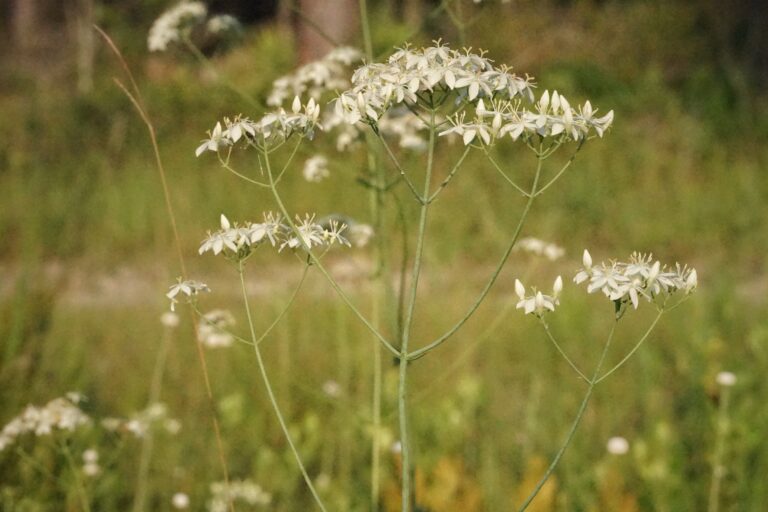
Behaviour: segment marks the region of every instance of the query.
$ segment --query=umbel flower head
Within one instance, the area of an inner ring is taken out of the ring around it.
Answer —
[[[547,311],[554,312],[555,306],[559,305],[559,296],[562,290],[563,284],[562,278],[558,276],[553,285],[553,289],[551,295],[546,295],[534,288],[527,294],[525,286],[518,280],[515,280],[515,292],[519,299],[515,309],[523,309],[525,314],[533,314],[539,317],[543,316]]]
[[[149,31],[147,43],[150,52],[166,51],[170,45],[181,42],[182,38],[188,36],[193,27],[201,23],[207,16],[207,7],[203,2],[195,1],[183,1],[166,11],[156,19]]]
[[[345,245],[350,246],[350,242],[341,234],[348,228],[345,224],[334,219],[324,224],[315,221],[315,216],[307,214],[302,218],[297,216],[294,223],[298,233],[294,232],[290,226],[283,222],[281,217],[271,212],[266,212],[262,223],[252,223],[248,222],[241,226],[237,223],[231,223],[223,213],[220,218],[221,229],[211,233],[203,240],[199,249],[199,253],[211,252],[216,255],[221,254],[236,260],[243,260],[248,257],[257,246],[267,243],[281,251],[286,248],[293,249],[309,249],[319,246]]]
[[[209,133],[209,138],[202,141],[195,152],[197,157],[207,151],[218,152],[225,148],[240,143],[245,146],[254,146],[265,149],[279,145],[296,134],[312,139],[316,128],[323,128],[317,123],[320,111],[315,99],[310,99],[304,106],[302,103],[297,95],[292,103],[291,112],[286,112],[283,108],[265,115],[257,121],[238,116],[232,120],[225,118],[223,127],[219,121]]]
[[[583,254],[583,266],[574,278],[574,283],[588,282],[587,292],[601,291],[606,297],[620,305],[629,302],[636,310],[641,296],[650,302],[657,297],[667,297],[679,291],[689,295],[697,286],[697,273],[695,269],[676,264],[674,268],[669,268],[653,258],[651,254],[633,253],[627,263],[613,260],[594,265],[590,254],[586,249]]]
[[[17,438],[28,433],[32,433],[36,436],[43,436],[50,435],[55,431],[73,431],[80,427],[90,425],[93,421],[77,406],[83,397],[77,393],[69,393],[65,396],[53,399],[44,406],[40,407],[32,405],[28,405],[21,414],[12,419],[0,431],[0,452],[15,442]]]
[[[497,68],[481,53],[473,53],[469,48],[459,52],[437,41],[433,47],[416,49],[406,46],[393,53],[385,63],[369,63],[357,69],[352,76],[352,88],[342,93],[336,103],[337,113],[345,117],[348,123],[353,124],[359,121],[374,123],[390,108],[403,103],[414,105],[422,98],[437,93],[444,95],[452,91],[463,101],[472,102],[482,97],[514,98],[521,97],[533,100],[531,77],[521,78],[512,73],[510,68],[503,66]]]

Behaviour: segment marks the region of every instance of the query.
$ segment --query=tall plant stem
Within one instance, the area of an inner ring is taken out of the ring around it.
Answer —
[[[725,451],[725,443],[729,428],[728,415],[728,409],[730,394],[730,390],[728,386],[722,386],[717,420],[715,449],[713,454],[711,482],[707,512],[718,512],[720,503],[720,494],[721,484],[724,474],[723,459]]]
[[[171,225],[182,278],[187,280],[187,273],[175,215],[171,200],[164,166],[160,153],[154,125],[144,105],[140,90],[127,63],[118,48],[107,34],[97,26],[93,27],[99,33],[116,56],[129,79],[133,93],[116,78],[116,83],[133,105],[146,126],[150,139],[155,157],[155,161],[162,187],[164,200],[169,220]],[[225,484],[229,486],[229,473],[226,461],[214,398],[207,365],[201,341],[197,335],[197,323],[193,322],[193,327],[196,339],[197,356],[199,361],[206,391],[207,400],[210,411],[215,437],[219,461],[222,471]],[[228,498],[229,512],[235,512],[232,500]]]
[[[269,379],[266,370],[257,339],[249,304],[244,275],[244,268],[241,260],[238,265],[238,270],[240,279],[242,295],[254,348],[261,376],[271,404],[277,418],[302,475],[307,485],[317,504],[322,511],[326,512],[325,506],[317,493],[307,472],[300,456],[294,444],[276,399]]]
[[[419,220],[408,304],[405,316],[400,353],[398,395],[398,406],[402,463],[402,491],[401,512],[409,512],[411,508],[411,475],[410,442],[408,433],[407,388],[408,350],[416,302],[420,274],[422,266],[423,253],[427,222],[429,207],[429,203],[421,203]],[[424,181],[423,198],[429,195],[434,158],[435,136],[435,111],[431,109],[427,163]]]
[[[369,207],[376,240],[374,247],[374,262],[375,268],[372,276],[373,286],[373,291],[371,299],[371,323],[375,329],[381,331],[381,306],[386,292],[385,283],[385,240],[382,234],[383,225],[381,208],[383,196],[382,191],[384,181],[373,150],[373,134],[366,130],[366,142],[368,169],[376,186],[369,188]],[[371,466],[371,487],[370,491],[371,511],[376,512],[379,507],[380,481],[380,458],[381,444],[380,439],[381,425],[382,381],[382,359],[381,348],[377,343],[373,349],[372,394],[371,400],[372,412]],[[359,0],[359,7],[364,49],[367,61],[372,62],[373,58],[372,41],[368,11],[367,0]]]
[[[616,318],[613,323],[609,334],[601,355],[594,371],[593,376],[589,383],[588,387],[576,416],[571,426],[563,443],[545,473],[519,509],[519,512],[524,512],[540,491],[547,481],[558,464],[567,448],[570,444],[585,412],[588,404],[593,393],[594,388],[598,381],[598,376],[613,338],[618,321]]]
[[[527,201],[509,244],[485,286],[474,302],[462,318],[457,321],[449,330],[429,344],[408,354],[409,360],[414,360],[422,357],[446,341],[461,328],[466,321],[472,316],[482,303],[500,274],[513,249],[518,239],[536,196],[536,192],[541,173],[543,159],[539,158],[537,162],[537,166],[532,187]]]
[[[61,449],[66,459],[74,478],[83,511],[84,512],[89,512],[91,511],[89,499],[78,467],[68,446],[66,441],[61,441]]]
[[[399,352],[362,313],[352,302],[333,277],[320,261],[318,257],[306,245],[302,237],[283,202],[282,198],[277,190],[274,176],[272,172],[268,154],[265,150],[262,154],[269,179],[270,189],[280,212],[293,233],[297,236],[302,245],[302,249],[306,251],[309,259],[314,266],[321,272],[342,300],[383,346],[395,356],[400,356]]]
[[[149,472],[154,444],[154,438],[153,433],[150,428],[142,439],[139,458],[139,467],[133,506],[133,512],[141,512],[145,510],[145,505]],[[163,376],[165,372],[167,356],[169,351],[172,337],[171,333],[173,328],[165,327],[163,336],[159,350],[156,359],[151,380],[148,401],[148,406],[159,402],[162,388]]]

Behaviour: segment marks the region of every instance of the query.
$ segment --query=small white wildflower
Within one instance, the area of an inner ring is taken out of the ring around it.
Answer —
[[[198,326],[198,340],[204,345],[209,348],[214,348],[227,347],[232,345],[234,341],[234,336],[227,330],[235,324],[235,320],[233,316],[229,311],[217,309],[204,314]]]
[[[527,237],[520,240],[515,246],[515,250],[521,250],[533,254],[546,257],[549,261],[554,261],[562,257],[565,253],[564,249],[553,243],[549,243],[539,239],[531,237]]]
[[[374,235],[374,230],[369,224],[360,224],[356,223],[349,226],[346,232],[348,238],[353,246],[360,248],[367,246]]]
[[[668,296],[681,289],[687,294],[696,288],[697,278],[695,269],[691,269],[677,265],[672,269],[664,266],[649,254],[633,253],[628,262],[611,261],[593,265],[589,252],[585,250],[583,258],[583,268],[578,271],[574,279],[577,284],[588,281],[587,292],[592,293],[599,290],[610,300],[620,304],[628,302],[637,310],[640,298],[650,301],[659,296]]]
[[[394,442],[393,442],[390,448],[392,453],[395,454],[400,454],[402,451],[402,444],[400,441],[396,441]]]
[[[724,387],[730,387],[736,384],[737,380],[736,376],[733,372],[724,371],[717,374],[716,378],[716,382],[720,385]]]
[[[226,14],[213,16],[206,22],[206,30],[212,34],[219,36],[226,35],[238,35],[242,30],[242,25],[234,16]]]
[[[186,301],[194,300],[201,291],[210,292],[209,287],[205,284],[197,281],[191,280],[182,281],[182,279],[178,277],[178,282],[175,284],[169,287],[169,291],[166,293],[166,297],[171,301],[171,311],[173,312],[178,301],[178,296],[186,297]]]
[[[629,450],[629,443],[624,437],[616,436],[609,439],[607,443],[606,448],[609,453],[613,455],[625,455]]]
[[[555,306],[559,305],[559,295],[562,290],[562,278],[558,276],[553,285],[553,291],[551,295],[546,295],[539,291],[532,290],[532,295],[527,296],[525,287],[519,280],[515,279],[515,292],[519,299],[515,309],[523,309],[525,314],[534,314],[540,317],[548,311],[555,311]]]
[[[257,484],[249,480],[231,480],[228,485],[223,482],[218,482],[211,484],[212,499],[208,502],[208,508],[209,512],[227,512],[229,502],[242,501],[249,505],[269,505],[272,499],[270,494],[266,492]]]
[[[181,41],[183,37],[188,36],[192,28],[203,21],[207,15],[207,7],[203,2],[193,1],[183,1],[166,11],[155,21],[150,29],[148,37],[148,47],[151,52],[166,51],[170,45]]]
[[[37,436],[51,435],[58,431],[66,431],[71,432],[77,429],[91,424],[91,419],[76,405],[76,401],[71,400],[67,397],[61,397],[52,400],[42,407],[28,405],[21,413],[6,424],[0,431],[0,451],[13,444],[17,437],[28,433],[32,433]]]
[[[181,492],[178,492],[173,495],[171,499],[172,505],[175,509],[183,510],[188,508],[190,504],[189,496],[185,493]]]
[[[322,387],[324,393],[328,396],[332,398],[336,398],[340,396],[341,392],[341,387],[337,381],[331,380],[327,380]]]
[[[229,134],[224,132],[221,123],[217,122],[213,130],[209,132],[209,138],[202,141],[202,143],[196,148],[195,155],[198,157],[206,151],[218,152],[222,147],[231,145],[233,142],[228,136]]]
[[[316,155],[306,160],[303,170],[303,175],[306,180],[310,182],[319,182],[330,176],[328,168],[328,161],[326,157],[322,155]]]
[[[101,469],[98,463],[99,457],[98,451],[94,449],[88,449],[83,452],[82,456],[84,464],[83,467],[83,472],[86,476],[93,477],[98,475],[101,471]]]
[[[160,320],[162,325],[169,328],[174,328],[178,326],[180,321],[179,317],[175,312],[165,311],[161,316]]]

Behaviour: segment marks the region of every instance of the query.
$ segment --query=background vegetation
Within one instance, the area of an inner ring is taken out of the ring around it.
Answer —
[[[761,8],[746,3],[613,1],[517,1],[506,4],[461,2],[471,21],[465,41],[545,85],[617,113],[613,130],[602,142],[586,147],[564,179],[536,205],[524,234],[554,241],[566,248],[567,258],[551,265],[517,254],[488,302],[460,335],[414,373],[418,498],[427,510],[508,510],[534,484],[578,407],[580,392],[534,321],[508,311],[515,276],[544,284],[560,273],[571,276],[586,246],[596,258],[623,257],[633,250],[653,251],[660,260],[688,262],[699,269],[700,293],[664,321],[637,357],[597,394],[582,428],[534,510],[704,510],[709,490],[719,394],[714,375],[725,369],[735,373],[722,499],[724,510],[761,510],[768,499],[765,407],[768,343],[766,254],[768,250],[768,165],[765,49],[754,29]],[[165,286],[178,274],[169,225],[146,131],[111,77],[121,73],[110,53],[98,42],[93,87],[80,93],[71,44],[44,55],[5,49],[0,83],[0,425],[30,403],[42,404],[73,389],[85,393],[89,413],[125,416],[144,407],[160,338]],[[147,55],[145,32],[165,2],[97,3],[94,17],[125,52],[155,122],[189,265],[218,292],[206,303],[230,307],[244,324],[234,295],[225,292],[235,276],[229,267],[207,258],[193,258],[200,239],[224,210],[231,219],[256,218],[272,206],[266,193],[248,190],[210,159],[195,159],[194,148],[217,118],[242,112],[255,117],[262,111],[241,100],[189,55]],[[335,510],[365,510],[368,505],[368,443],[370,339],[316,275],[265,350],[311,474],[329,477],[322,490]],[[441,332],[475,295],[518,213],[516,199],[481,162],[471,162],[434,210],[426,289],[418,333]],[[237,478],[252,478],[273,494],[273,510],[306,510],[311,503],[270,412],[249,354],[237,347],[208,353],[230,471]],[[209,483],[221,479],[192,333],[183,327],[174,333],[162,399],[183,425],[180,434],[156,445],[148,510],[168,510],[173,492],[189,492],[195,509],[207,500]],[[248,26],[243,45],[211,58],[216,69],[262,103],[273,80],[295,68],[299,52],[291,26],[267,17]],[[284,183],[296,210],[340,211],[365,219],[367,196],[354,182],[364,160],[347,156],[331,159],[331,179],[308,185],[297,172]],[[458,47],[460,34],[435,4],[420,5],[415,18],[400,3],[373,2],[375,53],[381,55],[403,42],[426,43],[438,36]],[[5,511],[78,509],[76,499],[12,452],[0,452],[0,504]],[[566,286],[564,306],[553,321],[575,359],[591,365],[607,327],[601,301],[584,300]],[[136,451],[129,441],[87,439],[102,446],[105,471],[92,485],[94,510],[126,510],[134,489]],[[299,275],[280,258],[263,255],[250,275],[262,326],[270,324]],[[367,256],[364,250],[353,257],[347,286],[365,303]],[[383,503],[395,511],[397,501],[396,454],[387,453]],[[61,472],[49,445],[30,439],[26,448],[51,474]],[[632,448],[625,458],[607,455],[604,442],[613,435],[626,436]],[[621,335],[627,347],[648,320],[641,311]],[[512,150],[505,157],[524,173],[531,163]],[[384,396],[388,408],[395,393],[394,368]],[[339,382],[340,396],[324,394],[324,382]],[[396,411],[385,409],[387,423],[395,433]]]

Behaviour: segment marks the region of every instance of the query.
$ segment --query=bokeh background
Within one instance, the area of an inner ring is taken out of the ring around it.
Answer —
[[[556,263],[516,253],[488,301],[455,339],[414,367],[413,404],[419,502],[425,511],[509,510],[526,495],[557,448],[581,400],[582,390],[534,321],[510,309],[515,276],[545,287],[556,275],[573,276],[585,247],[598,259],[626,258],[631,251],[653,252],[661,261],[690,263],[699,270],[699,292],[666,317],[633,361],[598,389],[576,439],[532,510],[690,511],[708,508],[722,390],[715,378],[720,371],[734,372],[724,444],[720,510],[763,510],[768,498],[766,379],[768,344],[766,255],[768,251],[768,103],[768,7],[760,1],[523,0],[495,1],[378,0],[369,2],[374,54],[383,57],[403,43],[429,44],[433,39],[487,50],[489,57],[535,77],[541,88],[562,90],[574,104],[584,101],[616,113],[614,127],[603,140],[587,145],[565,177],[538,202],[523,234],[553,241],[567,250]],[[128,416],[145,407],[162,338],[172,338],[160,395],[182,430],[155,443],[147,510],[170,510],[173,493],[187,492],[195,510],[204,510],[210,484],[222,478],[190,322],[169,333],[160,323],[166,289],[179,273],[172,235],[147,130],[112,77],[126,80],[118,61],[90,26],[95,23],[109,33],[134,73],[155,126],[190,272],[215,288],[205,306],[231,308],[244,332],[235,273],[223,260],[196,257],[199,241],[225,211],[231,219],[257,219],[273,206],[268,192],[245,187],[210,158],[195,158],[194,149],[218,118],[240,114],[259,117],[273,81],[332,48],[316,27],[340,43],[362,47],[357,1],[210,1],[210,12],[235,14],[245,26],[242,41],[227,48],[201,40],[206,63],[185,50],[149,54],[146,37],[153,20],[172,4],[163,1],[17,0],[0,4],[0,310],[0,425],[30,404],[42,404],[69,391],[83,392],[87,411],[97,417]],[[279,395],[309,469],[333,510],[369,510],[370,380],[373,343],[320,277],[311,274],[307,285],[264,349]],[[433,210],[417,338],[430,339],[459,317],[484,282],[522,206],[481,159],[472,160]],[[269,510],[308,510],[313,507],[269,407],[248,346],[206,352],[227,461],[233,478],[254,480],[273,497]],[[23,453],[0,451],[0,507],[4,510],[80,510],[76,492],[49,439],[24,439]],[[284,191],[296,211],[342,212],[365,221],[368,210],[367,192],[355,182],[365,166],[364,153],[334,154],[331,139],[316,142],[330,157],[331,178],[316,185],[302,180],[300,166],[284,180]],[[104,471],[90,486],[93,510],[129,510],[135,488],[138,440],[89,433],[70,442],[83,448],[98,444]],[[585,367],[593,364],[610,320],[610,307],[568,285],[554,324],[565,346]],[[264,254],[248,273],[259,326],[266,327],[284,304],[302,270],[282,256]],[[354,299],[366,305],[371,254],[365,249],[330,256]],[[397,454],[385,450],[381,509],[397,510]],[[395,365],[385,371],[384,420],[392,442],[396,436]],[[627,319],[614,359],[630,346],[653,316],[642,308]],[[605,443],[612,435],[627,438],[630,448],[624,457],[608,454]],[[523,175],[532,168],[524,152],[511,149],[502,154]],[[448,147],[437,162],[446,167],[455,156]],[[299,162],[316,152],[304,146]],[[246,102],[227,82],[253,99]]]

